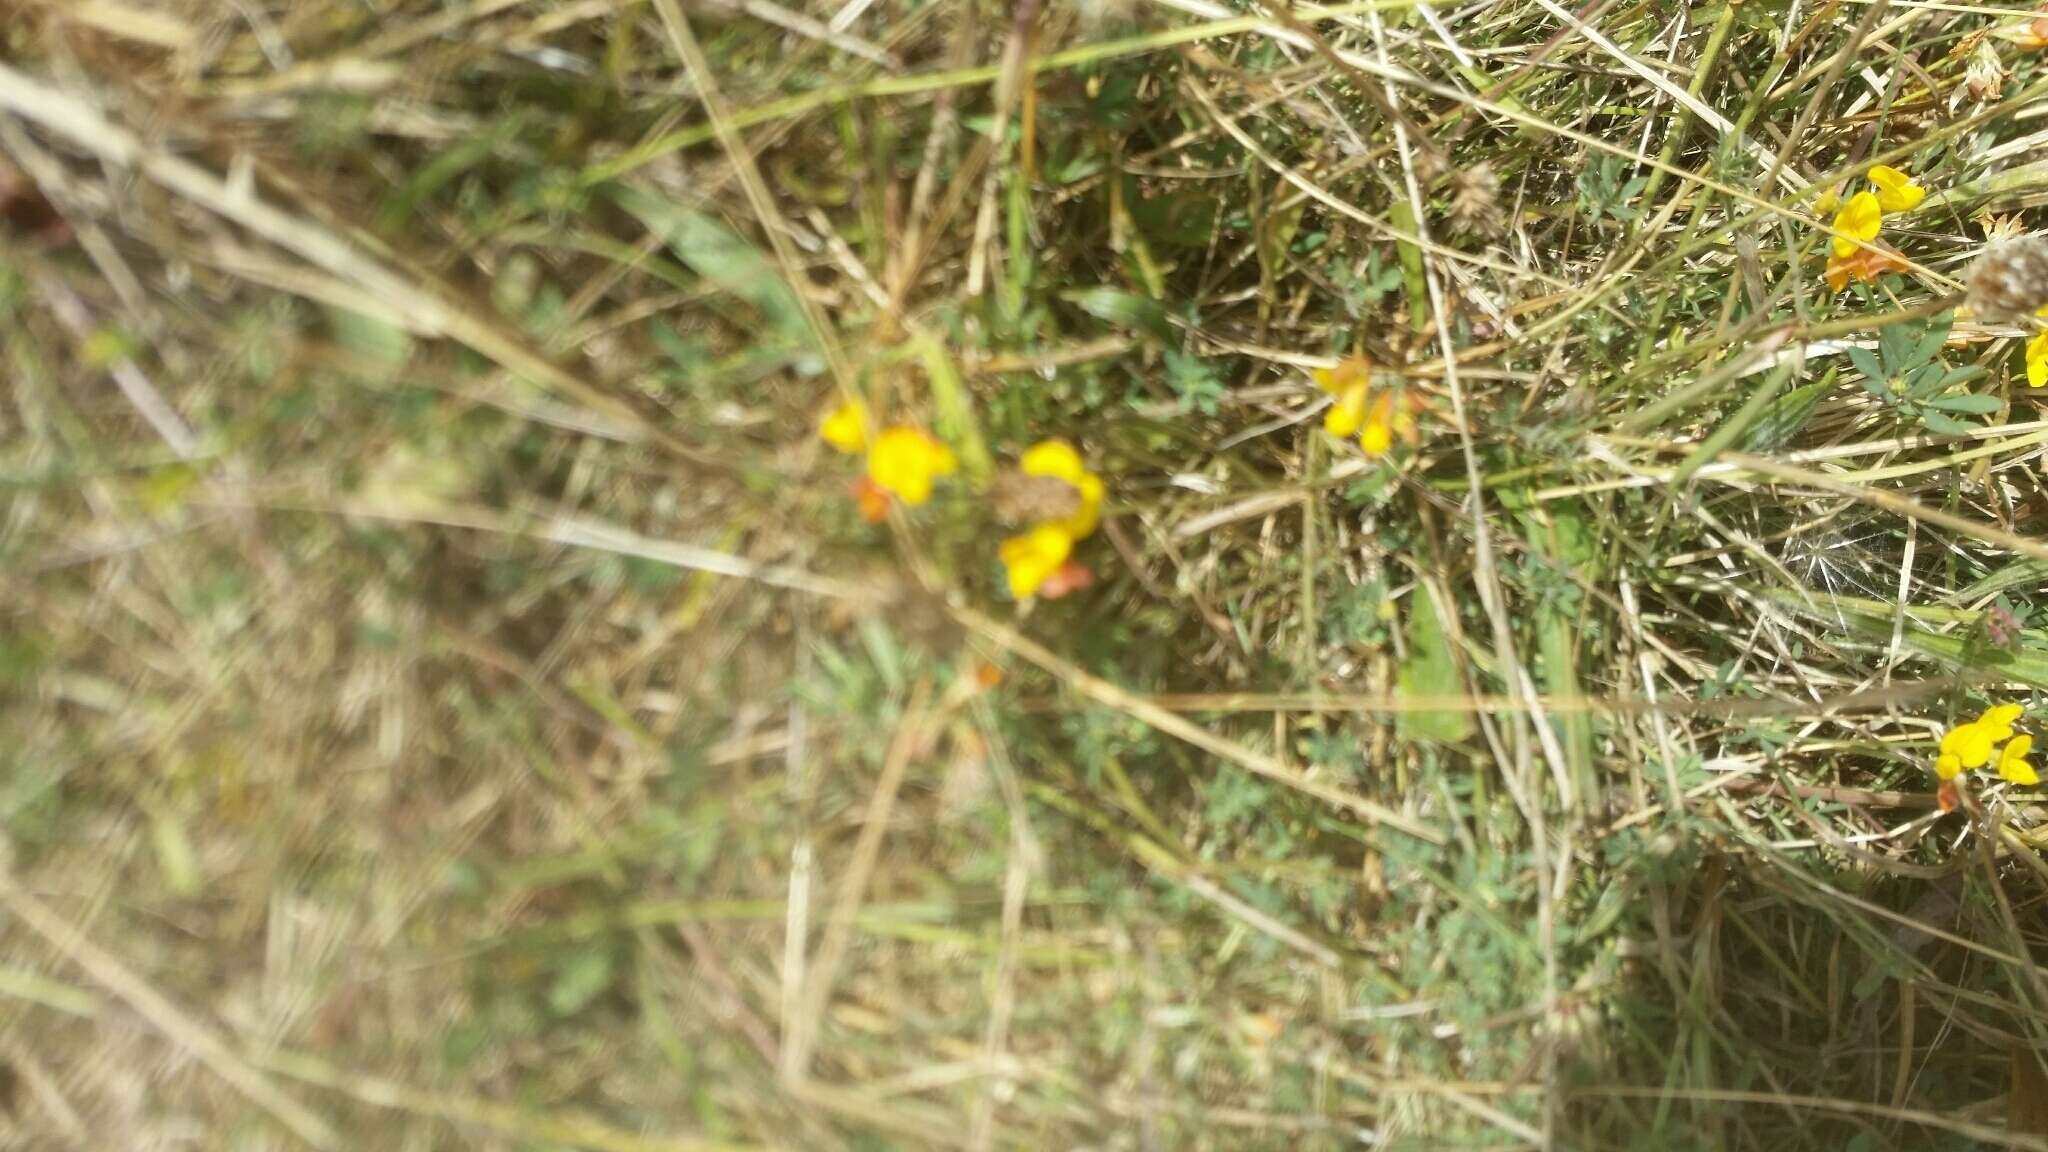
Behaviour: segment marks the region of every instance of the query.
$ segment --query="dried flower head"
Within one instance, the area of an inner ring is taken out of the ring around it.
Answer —
[[[1454,176],[1450,215],[1452,224],[1461,231],[1474,233],[1491,231],[1498,225],[1499,177],[1490,164],[1482,161],[1469,168],[1459,170]]]
[[[2002,61],[1995,47],[1987,41],[1979,41],[1966,71],[1965,90],[1972,101],[1980,104],[1995,101],[2002,93],[2007,74]]]
[[[2048,303],[2048,236],[2036,235],[2008,241],[1988,247],[1972,266],[1968,280],[1968,302],[1976,318],[1993,323],[2008,322],[2029,316]]]

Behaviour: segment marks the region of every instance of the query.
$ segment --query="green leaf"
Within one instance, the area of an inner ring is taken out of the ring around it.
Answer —
[[[202,877],[193,846],[183,823],[175,813],[161,806],[151,805],[149,812],[153,846],[165,885],[176,897],[189,898],[198,894],[202,885]]]
[[[2000,678],[2025,684],[2036,689],[2048,690],[2048,649],[2040,648],[2041,634],[2036,630],[2025,631],[2021,647],[2011,651],[2001,649],[1988,653],[1967,634],[1936,633],[1920,627],[1908,619],[1899,635],[1904,645],[1932,658],[1969,670],[1995,670]],[[1889,620],[1874,616],[1848,615],[1842,620],[1852,631],[1881,642],[1889,639],[1892,625]]]
[[[1794,357],[1779,365],[1758,385],[1737,412],[1707,436],[1687,457],[1673,474],[1671,485],[1677,487],[1685,485],[1697,471],[1709,463],[1755,423],[1784,386],[1793,379],[1802,362]]]
[[[326,313],[336,344],[354,356],[375,382],[386,382],[393,378],[410,358],[413,345],[412,336],[402,328],[381,318],[338,307],[329,307]]]
[[[1406,635],[1406,658],[1398,671],[1397,682],[1400,697],[1436,700],[1463,699],[1466,695],[1450,643],[1439,614],[1443,609],[1431,585],[1424,582],[1410,599]],[[1397,730],[1404,739],[1453,742],[1465,739],[1472,733],[1472,719],[1466,711],[1402,711],[1397,718]]]
[[[1968,603],[1992,594],[2016,588],[2036,586],[2048,582],[2048,560],[2027,558],[2014,561],[1974,582],[1951,599],[1957,603]]]
[[[610,194],[651,232],[661,237],[678,259],[705,280],[757,309],[775,333],[787,340],[810,344],[811,338],[799,299],[774,262],[717,219],[631,187],[616,187]]]
[[[1402,240],[1396,242],[1408,298],[1411,330],[1419,336],[1429,327],[1430,307],[1422,251],[1418,244]],[[1406,200],[1397,200],[1390,209],[1390,220],[1395,228],[1406,234],[1418,234],[1417,220],[1412,207]]]
[[[1961,393],[1949,395],[1938,396],[1926,402],[1927,407],[1950,413],[1986,415],[1997,412],[2003,403],[1999,398],[1988,395]]]
[[[1909,363],[1927,363],[1936,362],[1949,335],[1952,325],[1952,312],[1927,324],[1912,352]]]
[[[1936,411],[1925,410],[1920,413],[1921,423],[1929,430],[1941,435],[1961,436],[1970,434],[1976,430],[1975,426],[1960,421]]]
[[[974,409],[973,397],[960,375],[948,350],[935,337],[921,336],[916,339],[917,349],[924,364],[932,395],[937,432],[957,453],[969,483],[977,490],[985,489],[993,478],[993,462]]]
[[[1832,373],[1828,378],[1796,388],[1774,399],[1744,436],[1743,449],[1752,452],[1772,451],[1783,446],[1793,438],[1812,416],[1833,383]]]
[[[1882,388],[1887,375],[1878,358],[1865,348],[1852,346],[1845,350],[1848,357],[1860,373],[1873,385]]]
[[[1097,318],[1122,329],[1139,333],[1162,343],[1174,343],[1174,331],[1165,308],[1160,302],[1149,297],[1109,287],[1097,287],[1061,292],[1061,298]]]
[[[580,1011],[606,991],[613,979],[615,960],[610,948],[601,946],[591,946],[568,954],[561,962],[547,996],[548,1007],[558,1016],[570,1016]]]
[[[1575,791],[1582,803],[1591,797],[1597,785],[1594,764],[1594,732],[1590,713],[1574,705],[1585,696],[1577,670],[1581,659],[1582,609],[1576,610],[1563,596],[1538,597],[1537,620],[1542,688],[1562,706],[1548,718],[1556,727]],[[1532,549],[1573,577],[1590,580],[1598,577],[1592,570],[1599,553],[1592,530],[1578,504],[1561,502],[1554,506],[1546,525],[1530,517],[1527,537]]]
[[[1180,409],[1184,412],[1199,410],[1205,414],[1214,415],[1226,390],[1210,363],[1197,356],[1183,354],[1173,349],[1167,349],[1164,354],[1167,383],[1178,397]]]
[[[1917,362],[1910,354],[1913,344],[1913,336],[1907,326],[1895,324],[1881,329],[1879,333],[1879,348],[1880,358],[1887,367],[1895,371],[1905,369]]]

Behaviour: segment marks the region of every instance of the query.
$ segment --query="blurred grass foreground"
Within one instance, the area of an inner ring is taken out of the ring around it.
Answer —
[[[2048,831],[2034,749],[2048,710],[2048,10],[2017,0],[625,0],[0,0],[0,1150],[632,1152],[761,1149],[1486,1149],[1827,1152],[2048,1148]]]

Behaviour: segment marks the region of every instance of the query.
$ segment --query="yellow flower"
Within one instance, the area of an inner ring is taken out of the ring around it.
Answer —
[[[1365,427],[1360,436],[1361,447],[1367,456],[1376,457],[1384,455],[1391,450],[1393,438],[1393,430],[1389,424],[1382,420],[1374,420]]]
[[[1832,241],[1832,251],[1837,256],[1846,257],[1859,249],[1858,241],[1867,243],[1875,239],[1881,229],[1882,209],[1878,196],[1868,191],[1861,191],[1850,198],[1834,216],[1833,227],[1836,233]]]
[[[2023,706],[2015,704],[2003,704],[1987,708],[1974,723],[1988,732],[1994,743],[2007,739],[2013,732],[2013,723],[2024,714]]]
[[[1324,426],[1327,433],[1336,438],[1345,439],[1358,433],[1365,418],[1368,390],[1366,383],[1357,383],[1346,388],[1326,412]]]
[[[1007,539],[999,546],[999,557],[1005,566],[1011,595],[1019,602],[1031,598],[1064,566],[1073,549],[1074,539],[1060,524],[1048,523],[1039,525],[1022,534]]]
[[[1318,368],[1313,371],[1312,377],[1319,388],[1332,395],[1341,395],[1356,386],[1368,384],[1370,374],[1370,362],[1362,357],[1350,357],[1329,368]]]
[[[1945,781],[1953,780],[1962,770],[1959,758],[1954,754],[1943,753],[1937,757],[1935,768],[1938,779]]]
[[[1956,770],[1980,768],[1989,762],[1995,741],[1993,734],[1994,730],[1974,722],[1957,726],[1944,735],[1940,743],[1937,770],[1938,774],[1944,762],[1952,761],[1955,767],[1948,775],[1953,776]]]
[[[1837,210],[1841,202],[1841,185],[1832,185],[1823,191],[1816,199],[1814,203],[1814,210],[1821,214],[1831,214]]]
[[[826,414],[819,424],[819,436],[840,453],[850,455],[858,452],[865,446],[868,415],[865,405],[857,398],[846,400]]]
[[[2033,337],[2026,346],[2025,359],[2029,386],[2037,388],[2048,386],[2048,329],[2044,329]],[[2048,318],[2048,306],[2044,306],[2036,311],[2036,317]]]
[[[1039,443],[1026,450],[1019,459],[1019,469],[1027,475],[1058,479],[1074,487],[1078,494],[1079,504],[1075,511],[1064,519],[1051,522],[1067,533],[1070,545],[1093,534],[1099,520],[1104,484],[1100,477],[1087,469],[1078,451],[1067,440],[1051,439]]]
[[[868,474],[875,484],[910,506],[920,506],[929,500],[935,478],[952,474],[958,465],[950,449],[920,429],[898,425],[882,430],[869,448],[867,459]]]
[[[1860,249],[1845,257],[1831,254],[1825,268],[1825,279],[1831,291],[1839,293],[1851,282],[1877,283],[1882,274],[1890,272],[1904,272],[1908,266],[1905,260],[1894,250],[1882,243],[1871,247]]]
[[[1345,439],[1357,434],[1364,422],[1370,381],[1370,362],[1361,357],[1350,357],[1330,368],[1318,368],[1311,375],[1318,388],[1336,398],[1325,414],[1324,427],[1326,432],[1336,438]]]
[[[2001,778],[2022,786],[2032,787],[2039,783],[2039,775],[2025,758],[2033,741],[2030,735],[2019,735],[2013,737],[2000,753],[1996,767]]]
[[[1926,189],[1917,184],[1905,171],[1885,165],[1876,165],[1869,169],[1867,176],[1877,189],[1876,196],[1881,210],[1888,213],[1909,211],[1918,206],[1927,194]]]

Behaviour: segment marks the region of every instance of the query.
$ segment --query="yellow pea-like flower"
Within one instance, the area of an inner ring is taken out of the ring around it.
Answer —
[[[1030,599],[1064,566],[1073,549],[1074,540],[1059,524],[1040,524],[1026,532],[1005,540],[999,547],[999,557],[1005,567],[1008,585],[1012,595],[1018,601]]]
[[[819,436],[840,453],[849,455],[857,453],[865,447],[868,416],[867,408],[858,398],[846,400],[828,412],[819,424]]]
[[[2026,366],[2028,383],[2031,387],[2040,388],[2048,385],[2048,330],[2031,338],[2026,348]]]
[[[1324,426],[1327,433],[1340,439],[1345,439],[1357,434],[1365,421],[1368,393],[1368,386],[1363,383],[1356,383],[1346,388],[1325,413]]]
[[[879,433],[868,451],[868,474],[875,484],[909,506],[919,506],[929,501],[935,478],[952,474],[957,468],[956,458],[950,449],[921,429],[901,425],[890,427]]]
[[[2030,735],[2019,735],[2012,738],[1999,755],[1996,768],[2001,778],[2018,785],[2032,787],[2039,783],[2038,773],[2025,757],[2030,750],[2033,740]]]
[[[1983,711],[1974,723],[1985,729],[1994,743],[2006,739],[2012,735],[2014,723],[2023,715],[2024,709],[2022,705],[2008,703],[1989,707]]]
[[[1072,486],[1078,494],[1078,507],[1070,516],[1056,522],[1070,537],[1070,542],[1085,539],[1093,533],[1098,523],[1105,490],[1101,476],[1088,470],[1077,449],[1065,440],[1053,439],[1040,442],[1025,451],[1019,458],[1019,469],[1027,475],[1058,479]]]
[[[1941,759],[1952,758],[1960,769],[1977,769],[1989,762],[1995,741],[1991,730],[1977,723],[1967,723],[1956,727],[1944,735],[1940,743],[1937,764]]]
[[[1849,198],[1837,212],[1832,223],[1836,234],[1832,240],[1832,250],[1838,257],[1846,257],[1859,250],[1858,240],[1865,243],[1875,240],[1881,229],[1883,212],[1878,196],[1868,191],[1862,191]]]
[[[1912,177],[1902,170],[1885,165],[1876,165],[1869,169],[1867,176],[1877,190],[1876,195],[1881,210],[1888,213],[1909,211],[1919,205],[1926,197],[1927,190],[1913,181]]]

